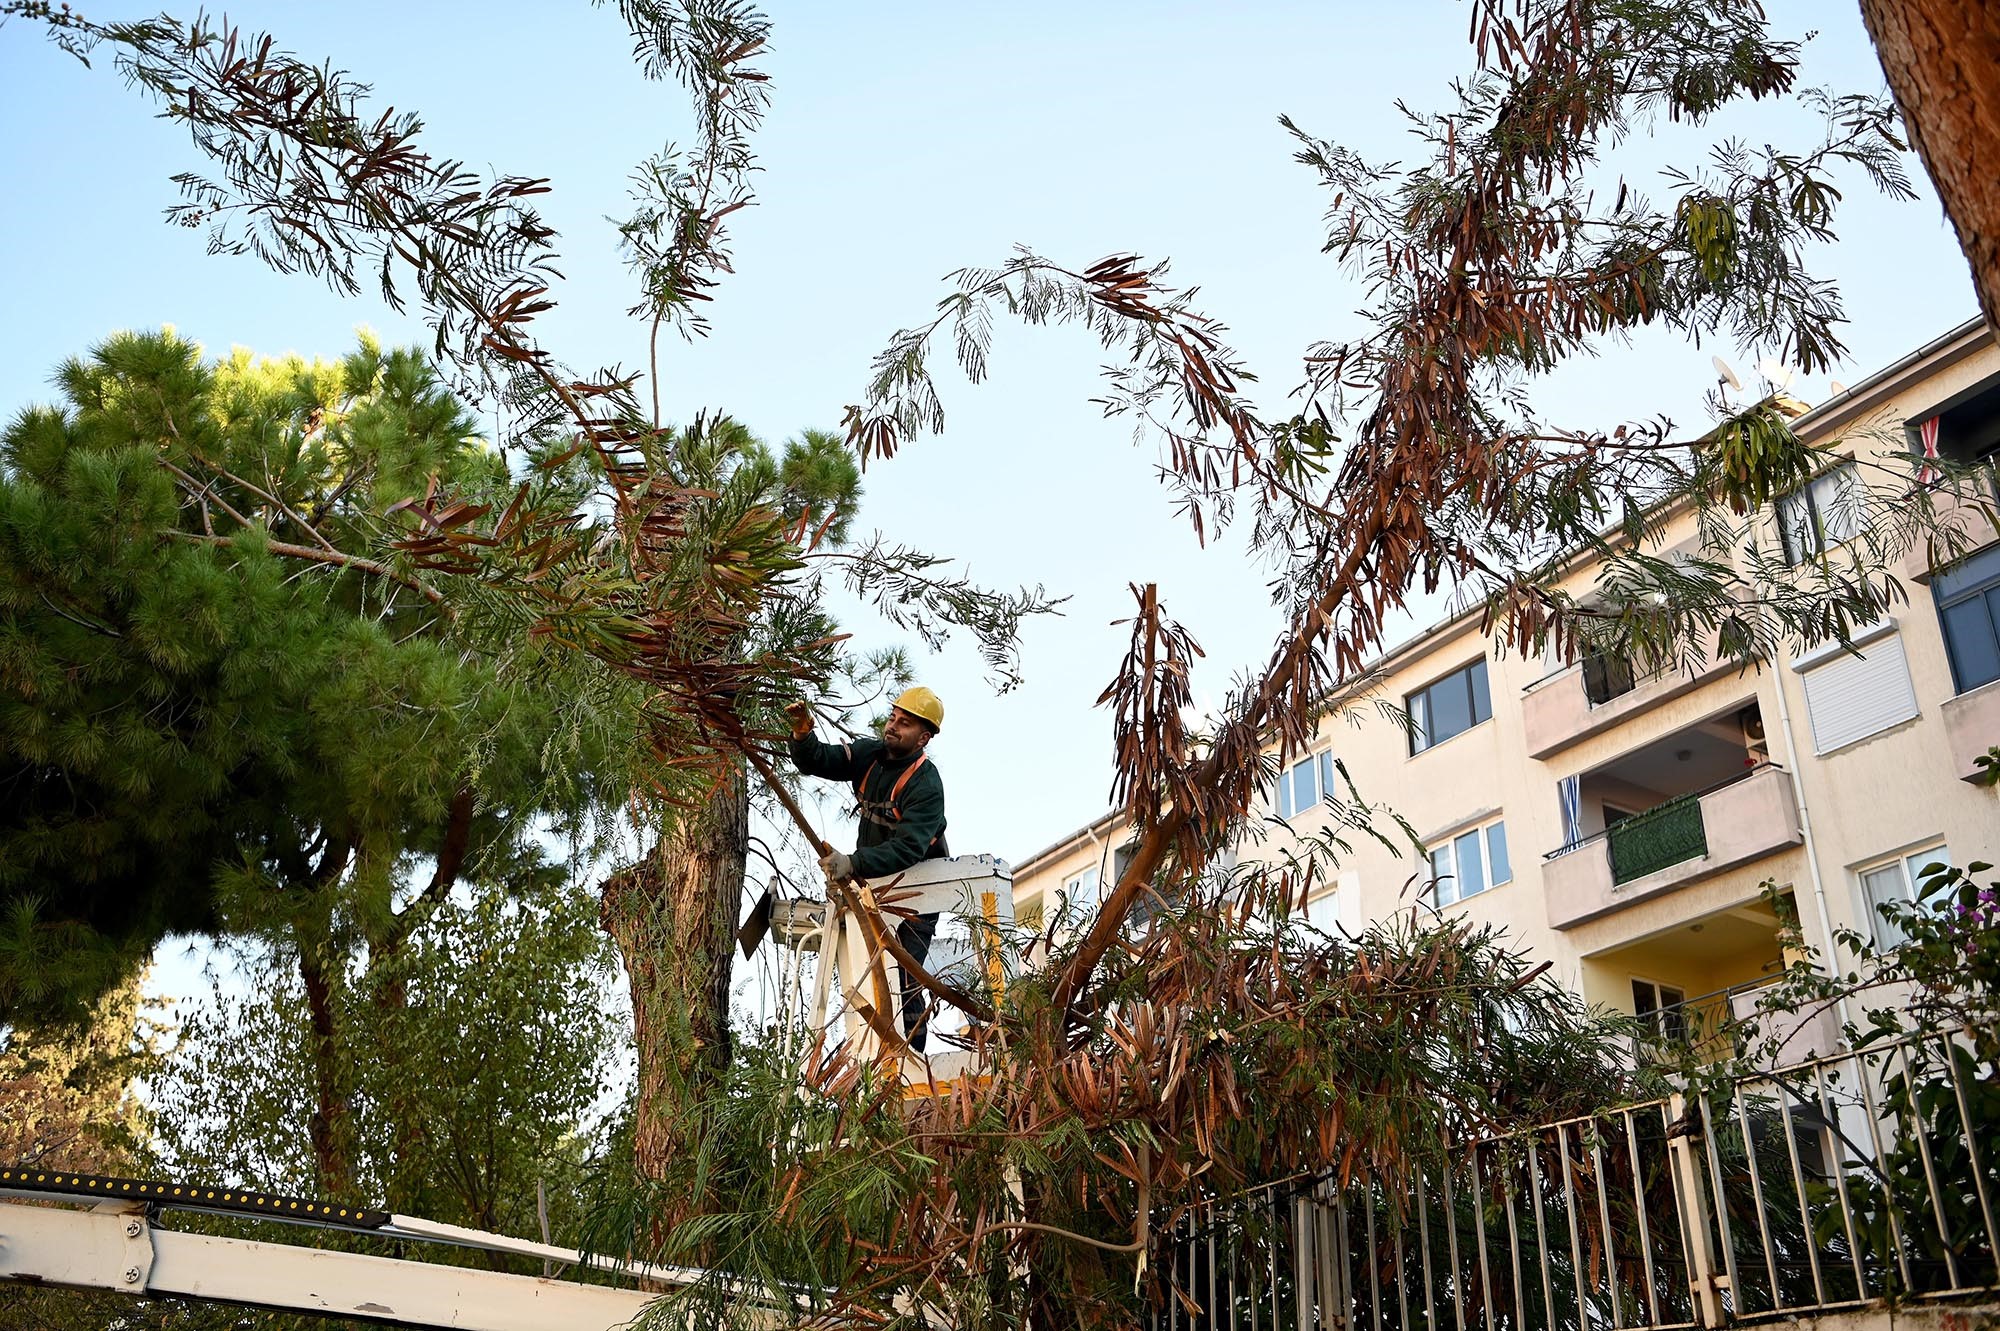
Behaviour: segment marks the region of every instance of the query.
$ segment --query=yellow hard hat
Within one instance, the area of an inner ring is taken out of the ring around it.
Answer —
[[[895,701],[892,706],[928,722],[934,730],[941,730],[944,716],[943,704],[936,694],[927,688],[919,686],[905,690]]]

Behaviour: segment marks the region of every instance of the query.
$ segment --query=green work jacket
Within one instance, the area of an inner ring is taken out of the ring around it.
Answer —
[[[852,859],[857,876],[875,879],[903,872],[923,860],[948,856],[944,834],[946,823],[943,784],[936,765],[923,752],[900,762],[889,758],[881,741],[870,736],[830,745],[810,736],[792,739],[789,753],[801,774],[852,783],[859,808],[859,831]]]

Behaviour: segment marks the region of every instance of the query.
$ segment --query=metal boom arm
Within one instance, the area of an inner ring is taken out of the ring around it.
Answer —
[[[117,1291],[135,1296],[172,1296],[450,1331],[609,1331],[629,1325],[660,1293],[287,1244],[183,1232],[155,1225],[153,1215],[165,1209],[250,1218],[351,1234],[437,1243],[602,1270],[649,1282],[654,1292],[713,1282],[750,1312],[753,1325],[778,1322],[777,1309],[801,1302],[797,1291],[775,1293],[758,1284],[695,1269],[640,1263],[387,1212],[236,1188],[130,1179],[15,1165],[0,1167],[0,1281]],[[90,1210],[59,1209],[46,1203],[88,1206]]]
[[[396,1326],[482,1331],[613,1331],[630,1323],[657,1296],[630,1290],[344,1252],[181,1232],[152,1226],[138,1203],[110,1202],[88,1212],[0,1203],[0,1278],[153,1296],[179,1296],[264,1308],[372,1320]]]

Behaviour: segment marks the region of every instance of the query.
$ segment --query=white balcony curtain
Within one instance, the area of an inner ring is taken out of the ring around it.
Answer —
[[[1581,820],[1580,775],[1571,775],[1558,782],[1558,789],[1563,829],[1563,848],[1566,852],[1580,844],[1582,837],[1580,829]]]

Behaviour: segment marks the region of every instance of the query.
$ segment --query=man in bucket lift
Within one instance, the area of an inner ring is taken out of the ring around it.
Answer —
[[[837,744],[822,743],[814,736],[812,713],[804,702],[787,708],[794,727],[789,751],[799,773],[853,784],[859,808],[859,831],[852,855],[831,851],[820,863],[831,878],[880,879],[902,873],[923,860],[948,857],[943,785],[935,763],[930,762],[925,748],[942,727],[943,705],[928,688],[912,687],[897,698],[879,739],[859,738]],[[902,1027],[913,1051],[924,1050],[929,999],[922,987],[907,979],[902,982],[900,1000]],[[940,917],[936,913],[917,916],[896,926],[898,939],[920,966],[925,960]]]

